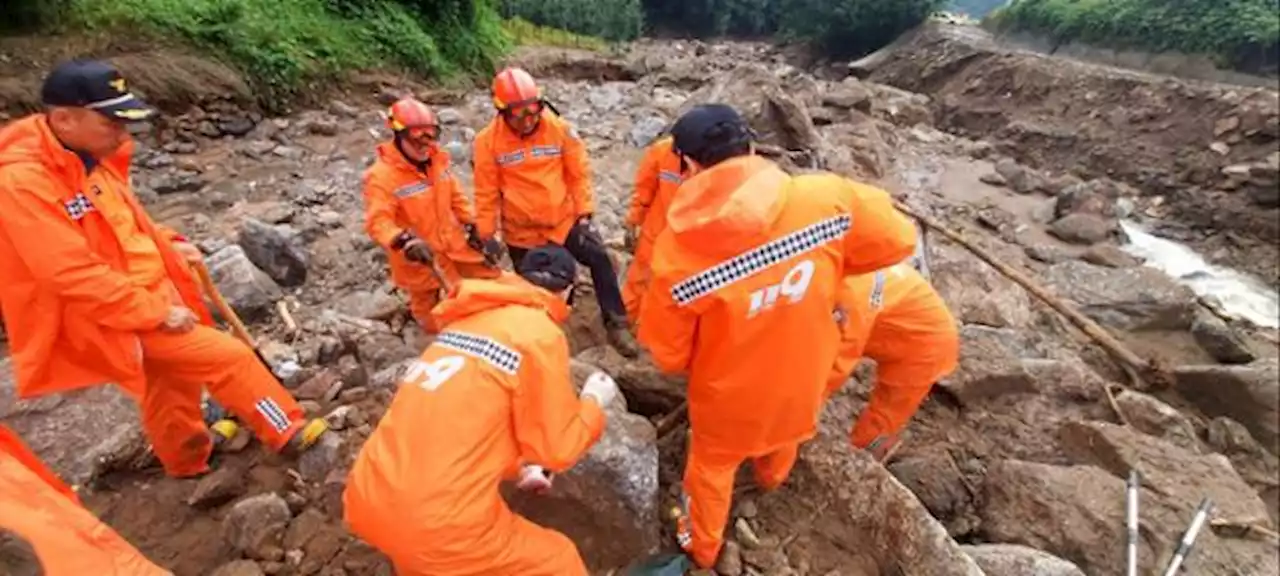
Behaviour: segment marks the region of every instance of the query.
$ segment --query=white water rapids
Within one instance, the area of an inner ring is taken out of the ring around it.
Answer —
[[[1271,328],[1280,327],[1280,293],[1257,278],[1230,269],[1212,265],[1194,251],[1179,243],[1152,235],[1135,222],[1121,220],[1121,225],[1130,242],[1123,247],[1130,254],[1146,259],[1146,265],[1160,270],[1191,289],[1197,295],[1220,303],[1223,312],[1229,316],[1243,319],[1262,327]]]

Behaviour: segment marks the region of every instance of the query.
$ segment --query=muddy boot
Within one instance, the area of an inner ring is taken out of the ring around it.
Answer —
[[[640,347],[629,329],[627,322],[625,318],[606,318],[605,325],[608,342],[612,346],[621,354],[626,357],[632,359],[638,358],[640,354]]]
[[[324,419],[316,418],[307,422],[285,445],[281,452],[293,456],[298,456],[313,446],[328,430],[328,424]]]

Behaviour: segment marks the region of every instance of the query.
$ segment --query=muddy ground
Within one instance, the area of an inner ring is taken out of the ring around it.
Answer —
[[[641,147],[684,107],[699,101],[727,100],[746,112],[763,138],[763,151],[795,170],[823,167],[883,185],[911,207],[946,224],[1100,322],[1138,353],[1168,368],[1165,381],[1132,383],[1102,349],[1021,288],[937,233],[926,236],[931,277],[962,325],[962,365],[927,400],[887,470],[848,449],[846,433],[868,395],[875,368],[867,365],[825,412],[821,435],[806,447],[792,480],[776,494],[759,494],[747,485],[737,495],[721,574],[1120,574],[1123,534],[1123,479],[1133,467],[1144,471],[1142,560],[1152,574],[1170,554],[1201,495],[1214,498],[1216,527],[1202,535],[1186,569],[1195,574],[1275,574],[1277,543],[1252,527],[1274,530],[1280,504],[1275,333],[1215,317],[1189,291],[1125,253],[1117,220],[1132,217],[1227,262],[1274,281],[1276,205],[1263,196],[1275,149],[1276,93],[1144,77],[1110,69],[1006,53],[965,35],[943,34],[905,42],[878,65],[854,69],[870,79],[807,73],[789,52],[747,43],[641,42],[619,57],[558,50],[529,50],[512,57],[544,79],[546,91],[589,142],[601,225],[624,265],[620,227]],[[244,442],[219,456],[219,472],[202,480],[172,481],[136,452],[139,438],[127,403],[102,392],[34,402],[13,402],[11,378],[0,385],[0,417],[82,488],[90,508],[158,563],[180,574],[390,574],[384,559],[342,530],[340,496],[346,466],[394,393],[396,370],[426,345],[385,276],[384,257],[361,230],[360,175],[385,131],[379,114],[389,98],[411,91],[440,109],[447,147],[469,186],[469,141],[490,116],[484,93],[434,89],[385,75],[364,77],[324,105],[284,118],[262,118],[235,74],[221,66],[164,51],[84,44],[131,66],[161,58],[175,76],[139,76],[133,84],[170,112],[138,154],[135,184],[154,216],[198,240],[223,291],[260,337],[263,351],[311,413],[328,416],[338,429],[321,448],[299,462],[284,461]],[[657,439],[651,422],[679,404],[682,385],[607,349],[589,297],[568,326],[580,376],[599,366],[621,381],[631,416],[615,408],[609,437],[544,500],[512,495],[516,508],[573,536],[594,572],[607,575],[642,552],[674,546],[660,513],[669,503],[683,463],[684,430]],[[0,51],[13,74],[0,83],[0,109],[16,113],[28,104],[40,54],[19,42]],[[90,435],[49,423],[78,419]],[[190,74],[206,74],[197,92],[187,85]]]

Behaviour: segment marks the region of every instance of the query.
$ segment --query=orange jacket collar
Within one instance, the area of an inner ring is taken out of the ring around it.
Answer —
[[[438,305],[433,313],[438,324],[443,327],[453,322],[490,309],[512,305],[543,309],[557,324],[565,322],[569,315],[569,309],[566,303],[557,295],[529,283],[514,273],[505,272],[496,280],[464,280],[455,287],[444,302]]]

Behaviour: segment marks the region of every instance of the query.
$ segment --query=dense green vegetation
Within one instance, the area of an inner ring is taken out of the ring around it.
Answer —
[[[1011,4],[993,14],[992,21],[998,28],[1028,30],[1051,35],[1058,42],[1077,40],[1097,45],[1141,49],[1154,52],[1167,51],[1213,55],[1224,65],[1250,71],[1274,71],[1280,46],[1280,13],[1274,0],[1014,0]]]
[[[535,23],[615,40],[630,40],[645,32],[707,38],[721,36],[776,38],[792,41],[812,42],[832,56],[841,57],[861,55],[877,49],[925,19],[929,14],[945,6],[946,0],[525,0],[502,0],[502,13],[507,16],[519,16]]]
[[[57,0],[7,0],[0,10],[0,17],[12,28],[27,30],[38,27],[145,34],[182,41],[229,61],[244,71],[268,106],[282,105],[296,94],[345,70],[394,65],[431,77],[446,78],[469,72],[490,72],[497,60],[511,45],[498,14],[489,3],[479,0]]]

